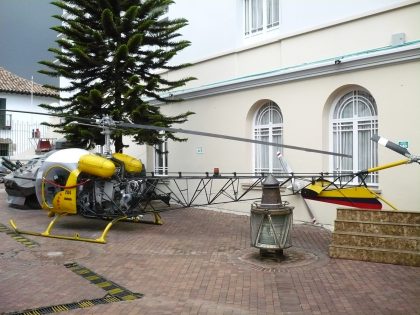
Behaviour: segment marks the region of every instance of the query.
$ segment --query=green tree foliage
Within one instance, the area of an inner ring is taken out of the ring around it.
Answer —
[[[57,124],[48,124],[65,135],[69,141],[81,147],[90,148],[97,144],[103,144],[103,137],[99,128],[91,128],[81,125],[67,124],[74,116],[86,118],[99,118],[103,115],[108,115],[116,121],[169,127],[173,124],[185,122],[192,113],[188,112],[173,116],[164,116],[157,107],[150,104],[146,100],[154,99],[164,102],[169,102],[168,98],[161,95],[169,95],[169,91],[182,86],[193,78],[189,77],[174,81],[167,80],[159,74],[164,70],[173,70],[185,68],[189,64],[170,65],[169,61],[180,51],[191,44],[187,41],[179,39],[178,30],[187,24],[186,19],[173,19],[163,18],[167,8],[174,2],[170,0],[62,0],[51,3],[64,10],[65,14],[53,16],[60,21],[60,25],[52,28],[60,34],[57,41],[60,49],[50,48],[57,60],[55,62],[43,61],[39,62],[48,68],[40,71],[46,75],[66,77],[70,82],[69,87],[55,88],[69,96],[61,97],[63,106],[40,105],[44,108],[56,114],[63,114],[66,118]],[[131,135],[138,144],[157,144],[162,140],[157,131],[136,129],[128,129],[115,131],[112,136],[116,151],[123,151],[122,135]],[[186,140],[166,132],[165,137],[178,141]]]

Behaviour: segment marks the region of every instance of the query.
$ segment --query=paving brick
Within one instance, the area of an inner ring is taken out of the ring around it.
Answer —
[[[420,268],[328,258],[328,251],[331,235],[330,231],[311,225],[295,225],[293,229],[293,247],[284,251],[288,259],[282,262],[258,261],[258,250],[249,247],[249,217],[197,209],[184,209],[163,213],[164,225],[160,226],[129,223],[118,223],[110,231],[107,244],[103,245],[27,236],[39,244],[38,248],[28,248],[17,242],[4,232],[0,232],[0,311],[5,313],[102,297],[107,292],[65,267],[64,263],[75,262],[130,291],[144,294],[143,298],[130,301],[112,303],[68,311],[67,314],[127,314],[131,315],[198,314],[260,315],[265,314],[288,314],[292,315],[319,314],[405,314],[420,314]],[[0,223],[6,224],[11,217],[25,229],[44,230],[49,220],[42,211],[25,211],[8,208],[5,202],[5,195],[0,192]],[[107,222],[76,217],[63,218],[56,226],[56,232],[71,234],[79,231],[81,235],[96,236]]]

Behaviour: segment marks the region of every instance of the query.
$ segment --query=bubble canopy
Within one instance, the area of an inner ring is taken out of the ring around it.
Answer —
[[[37,198],[41,206],[46,206],[49,208],[53,206],[52,202],[57,190],[61,190],[60,186],[65,186],[69,174],[74,170],[78,168],[78,163],[81,156],[91,154],[89,151],[72,147],[71,149],[65,149],[57,151],[48,156],[38,171],[36,177],[35,189]]]

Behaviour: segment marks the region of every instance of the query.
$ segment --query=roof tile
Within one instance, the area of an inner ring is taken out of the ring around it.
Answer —
[[[4,92],[22,94],[29,94],[33,93],[33,95],[42,96],[46,96],[57,97],[60,95],[57,91],[44,87],[39,84],[23,78],[16,75],[12,73],[1,67],[0,68],[0,92]]]

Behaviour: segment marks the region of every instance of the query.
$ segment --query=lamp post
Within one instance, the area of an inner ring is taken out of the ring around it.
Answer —
[[[291,237],[291,232],[293,220],[293,211],[294,207],[288,206],[288,203],[282,202],[280,192],[279,183],[271,173],[263,182],[262,196],[261,203],[253,203],[251,209],[250,225],[251,229],[251,246],[255,247],[260,249],[260,255],[264,256],[272,254],[277,255],[283,255],[283,249],[287,248],[292,246]]]

